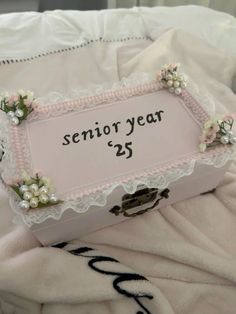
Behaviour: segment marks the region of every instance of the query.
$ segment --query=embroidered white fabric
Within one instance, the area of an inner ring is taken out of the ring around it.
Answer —
[[[16,214],[14,222],[20,224],[24,223],[30,227],[34,224],[38,224],[43,222],[49,218],[59,220],[64,212],[68,209],[72,209],[78,213],[86,212],[92,206],[106,206],[107,197],[119,186],[122,186],[125,192],[130,193],[134,193],[139,185],[144,185],[150,188],[164,189],[172,183],[178,180],[182,177],[190,175],[193,173],[196,163],[200,163],[217,167],[223,167],[227,162],[236,158],[236,150],[232,148],[226,150],[222,149],[222,153],[211,157],[202,154],[201,158],[192,159],[191,161],[183,163],[179,166],[173,167],[160,173],[146,174],[140,177],[124,183],[115,183],[106,188],[101,191],[75,199],[66,201],[58,205],[47,207],[43,209],[37,209],[26,212],[22,211],[18,206],[19,200],[17,195],[9,189],[11,207]],[[37,100],[41,103],[52,104],[58,102],[77,99],[83,96],[98,94],[108,90],[115,90],[125,86],[134,86],[149,82],[155,77],[153,73],[138,73],[127,78],[124,78],[112,86],[105,84],[101,86],[93,86],[88,90],[80,91],[76,90],[70,91],[67,95],[63,95],[58,92],[52,92],[46,96]],[[13,152],[11,152],[8,137],[8,122],[5,117],[1,119],[0,128],[0,135],[4,148],[4,157],[0,165],[0,172],[3,179],[5,173],[14,175],[16,169]],[[204,108],[210,116],[215,116],[215,101],[206,92],[200,91],[194,83],[189,80],[187,89],[190,93]]]

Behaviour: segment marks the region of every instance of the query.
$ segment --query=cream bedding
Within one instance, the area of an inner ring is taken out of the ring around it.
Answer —
[[[236,164],[233,163],[223,180],[213,194],[202,195],[99,231],[72,242],[61,244],[59,248],[42,248],[26,228],[12,224],[12,214],[8,204],[7,196],[1,191],[0,202],[1,216],[0,227],[0,313],[61,314],[71,313],[92,314],[131,314],[151,313],[176,314],[198,313],[217,314],[236,313],[236,242]],[[196,81],[201,88],[206,88],[213,98],[218,100],[217,112],[236,111],[236,97],[231,88],[236,68],[236,61],[232,50],[233,42],[227,44],[232,48],[224,50],[213,47],[217,42],[208,43],[192,34],[165,26],[159,33],[155,27],[149,32],[150,22],[141,26],[144,39],[136,38],[112,42],[101,41],[76,48],[81,61],[78,65],[78,88],[88,88],[93,84],[113,82],[138,72],[152,71],[174,58],[183,64],[184,71]],[[39,94],[51,85],[66,90],[74,76],[66,71],[67,67],[43,67],[47,57],[43,56],[30,61],[29,69],[36,62],[42,65],[42,70],[34,77],[28,75],[27,62],[1,64],[0,81],[1,90],[21,87],[20,83],[44,82],[34,86]],[[15,54],[11,48],[8,57],[20,59],[28,51],[17,42]],[[136,32],[136,28],[129,24],[129,29],[124,27],[126,15],[118,13],[117,22],[122,17],[121,32]],[[71,26],[73,18],[69,19],[67,13],[55,12],[54,19],[60,14]],[[36,55],[50,46],[37,45],[34,50]],[[52,47],[62,48],[62,41],[58,43],[55,35]],[[32,19],[46,19],[43,24],[47,26],[47,16],[43,15],[39,17],[33,14]],[[82,24],[85,29],[90,29],[88,19],[84,18]],[[94,32],[101,28],[101,24],[92,24]],[[130,10],[128,15],[137,16],[136,10]],[[70,52],[61,52],[56,55],[60,58]],[[143,9],[143,17],[147,16],[147,9]],[[51,28],[51,32],[57,32],[57,28]],[[86,14],[96,16],[95,12]],[[33,55],[31,46],[29,55]],[[223,40],[228,36],[226,31]],[[63,33],[62,27],[58,33]],[[149,11],[151,17],[153,12]],[[62,84],[66,81],[68,85]]]

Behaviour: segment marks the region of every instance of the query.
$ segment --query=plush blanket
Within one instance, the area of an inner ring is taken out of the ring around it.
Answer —
[[[233,163],[215,192],[195,197],[107,228],[68,243],[61,243],[55,247],[42,248],[27,227],[12,225],[12,214],[8,204],[7,195],[2,191],[0,195],[1,218],[0,223],[0,312],[6,314],[14,313],[21,314],[65,314],[69,313],[90,314],[178,314],[197,314],[201,313],[214,314],[229,314],[236,313],[236,230],[236,164]],[[21,87],[34,88],[38,94],[44,93],[51,88],[65,92],[69,86],[86,89],[95,84],[110,83],[138,72],[155,71],[163,64],[174,60],[182,63],[184,71],[196,81],[201,89],[206,89],[216,102],[216,112],[236,111],[236,97],[231,88],[236,66],[236,60],[198,38],[183,31],[171,29],[159,35],[156,40],[144,39],[132,39],[110,43],[100,41],[87,44],[73,50],[40,57],[30,61],[1,65],[0,82],[1,89],[13,89]],[[67,71],[72,57],[78,61],[78,68]]]

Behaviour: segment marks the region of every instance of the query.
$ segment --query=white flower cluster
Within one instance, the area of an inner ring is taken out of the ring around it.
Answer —
[[[232,128],[234,121],[233,117],[229,115],[227,115],[220,119],[212,119],[207,121],[204,125],[201,136],[200,137],[200,143],[199,147],[201,152],[204,152],[207,148],[220,143],[225,145],[230,144],[235,144],[236,142],[236,136],[232,129]]]
[[[9,93],[1,93],[0,98],[1,105],[1,109],[6,112],[8,117],[10,121],[13,125],[17,125],[21,123],[21,121],[25,119],[27,116],[32,110],[31,106],[34,99],[34,93],[30,91],[19,90],[17,94],[18,95],[10,95],[9,97]]]
[[[25,91],[21,89],[19,90],[18,90],[17,94],[18,92],[18,96],[19,94],[22,98],[25,97],[29,100],[32,101],[33,101],[34,97],[34,93],[33,92],[28,90],[29,91]]]
[[[20,202],[20,206],[22,210],[27,210],[31,208],[35,208],[39,207],[40,204],[44,205],[51,204],[56,204],[58,200],[55,194],[51,194],[50,191],[49,187],[46,185],[39,187],[39,185],[35,183],[34,183],[30,185],[28,185],[24,184],[19,187],[19,191],[22,197],[22,201]]]
[[[179,95],[182,93],[182,89],[185,89],[187,85],[187,80],[184,75],[185,74],[179,74],[178,72],[179,64],[171,64],[167,65],[164,65],[158,75],[157,78],[163,88],[167,88],[171,93],[176,93],[174,94]]]

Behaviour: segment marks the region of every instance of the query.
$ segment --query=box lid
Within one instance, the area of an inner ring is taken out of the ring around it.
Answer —
[[[92,205],[104,206],[107,197],[117,186],[122,185],[127,193],[134,193],[138,185],[143,184],[151,188],[164,188],[172,182],[192,173],[196,162],[214,165],[219,168],[236,155],[232,145],[213,145],[203,153],[199,151],[199,141],[204,125],[209,119],[209,106],[206,96],[201,94],[193,82],[189,81],[188,86],[178,94],[172,93],[157,80],[149,80],[142,78],[139,84],[126,80],[112,88],[89,96],[48,104],[46,100],[42,103],[36,103],[27,120],[16,126],[11,124],[5,116],[1,114],[1,122],[2,139],[5,150],[5,155],[2,162],[2,180],[6,186],[11,186],[16,182],[22,181],[22,171],[26,172],[31,176],[40,173],[50,177],[56,189],[57,197],[64,202],[50,206],[24,211],[19,206],[19,195],[8,189],[11,194],[11,204],[14,210],[27,225],[44,222],[49,217],[59,219],[64,211],[71,208],[78,212],[85,212]]]

